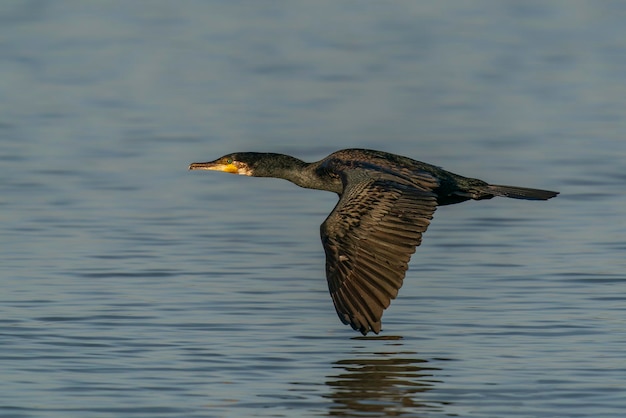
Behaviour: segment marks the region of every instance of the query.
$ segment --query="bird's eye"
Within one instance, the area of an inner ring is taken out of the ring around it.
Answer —
[[[228,158],[226,161],[227,164],[231,164],[233,163],[233,159],[232,158]]]

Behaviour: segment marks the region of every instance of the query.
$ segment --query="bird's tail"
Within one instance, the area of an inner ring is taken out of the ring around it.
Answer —
[[[501,185],[488,185],[488,191],[494,195],[517,199],[534,200],[547,200],[556,196],[560,193],[558,192],[538,189]]]

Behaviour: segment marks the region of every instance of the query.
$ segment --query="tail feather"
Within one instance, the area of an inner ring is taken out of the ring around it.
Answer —
[[[501,185],[489,185],[488,188],[489,192],[496,196],[502,196],[516,199],[535,200],[547,200],[556,196],[560,193],[558,192],[538,189]]]

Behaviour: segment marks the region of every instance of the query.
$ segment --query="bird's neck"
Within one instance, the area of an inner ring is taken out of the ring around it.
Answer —
[[[321,175],[318,169],[318,163],[308,163],[291,156],[279,154],[274,154],[272,158],[266,163],[260,163],[255,169],[253,175],[259,177],[271,177],[284,179],[304,188],[340,192],[340,184],[334,185],[335,181],[324,175]]]

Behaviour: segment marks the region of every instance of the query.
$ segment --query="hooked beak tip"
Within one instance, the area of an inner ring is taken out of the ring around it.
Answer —
[[[188,168],[189,170],[206,169],[208,168],[207,163],[191,163]]]

